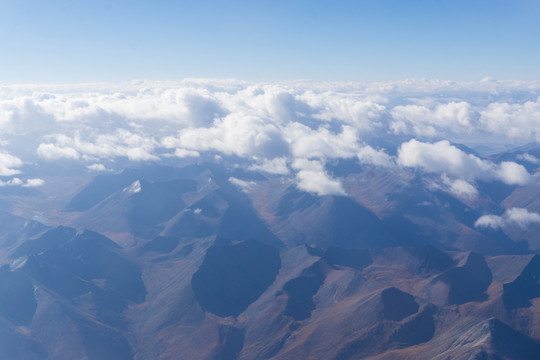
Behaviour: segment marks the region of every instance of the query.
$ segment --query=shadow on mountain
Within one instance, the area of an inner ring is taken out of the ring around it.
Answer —
[[[196,184],[194,180],[174,180],[163,182],[152,182],[140,181],[140,186],[141,190],[130,197],[130,203],[127,215],[128,222],[135,235],[145,238],[156,236],[162,229],[159,224],[169,219],[181,211],[185,206],[182,196],[184,193],[196,190]]]
[[[292,212],[300,210],[304,210],[315,205],[319,202],[319,197],[309,193],[300,191],[292,187],[291,186],[284,195],[280,199],[277,207],[274,213],[278,216],[288,216]]]
[[[73,240],[76,235],[76,231],[75,229],[63,226],[60,226],[48,231],[36,239],[30,239],[24,242],[12,252],[11,257],[15,258],[26,255],[27,256],[35,255],[48,250],[59,247]]]
[[[178,246],[180,239],[176,237],[168,236],[159,236],[146,243],[139,249],[139,253],[147,253],[151,252],[163,254],[167,254],[171,252]]]
[[[492,274],[483,256],[475,253],[470,253],[467,258],[466,263],[460,267],[455,267],[449,270],[437,277],[437,281],[441,281],[447,284],[449,288],[447,299],[447,304],[463,304],[472,301],[483,301],[488,298],[485,292],[488,288],[492,281]]]
[[[381,220],[386,228],[397,238],[401,246],[417,246],[434,243],[433,231],[429,231],[426,227],[421,226],[414,223],[403,215],[402,213],[398,213],[386,217]],[[444,248],[440,243],[438,245]]]
[[[491,318],[475,325],[463,331],[450,347],[450,352],[455,348],[454,352],[462,356],[453,356],[457,359],[500,360],[500,359],[515,360],[537,360],[540,353],[540,345],[529,337],[503,323],[497,319]]]
[[[239,202],[230,199],[228,200],[229,206],[223,216],[222,220],[219,226],[217,235],[226,238],[244,240],[252,238],[255,238],[259,241],[278,247],[283,247],[282,243],[268,228],[264,223],[256,214],[252,208]]]
[[[239,315],[265,291],[273,282],[281,266],[279,251],[274,247],[254,240],[249,240],[232,245],[225,241],[221,240],[208,249],[202,264],[192,278],[191,283],[196,299],[203,309],[219,316],[223,317]]]
[[[303,270],[300,276],[287,282],[283,287],[288,296],[288,300],[284,311],[284,315],[289,316],[296,320],[303,320],[309,318],[316,306],[313,301],[313,297],[322,285],[326,277],[324,265],[320,260],[309,267]]]
[[[438,190],[435,194],[439,202],[445,205],[442,207],[458,221],[463,224],[485,236],[483,239],[476,240],[469,249],[476,252],[486,255],[515,254],[523,254],[528,252],[527,249],[528,245],[526,241],[514,241],[507,236],[501,229],[481,228],[476,228],[474,224],[482,214],[479,212],[467,206],[449,194]],[[493,182],[489,184],[495,184],[499,182]]]
[[[212,236],[217,236],[230,239],[236,239],[242,241],[255,238],[259,241],[275,246],[282,247],[283,245],[279,239],[273,234],[258,216],[255,211],[241,194],[239,200],[223,191],[213,191],[202,199],[185,210],[176,223],[167,231],[167,235],[188,239]]]
[[[451,195],[441,190],[426,191],[421,184],[417,184],[409,192],[389,194],[388,199],[397,204],[392,214],[382,220],[391,232],[400,239],[400,245],[421,245],[430,244],[446,250],[465,249],[487,255],[512,254],[522,254],[527,252],[527,241],[513,241],[501,230],[476,228],[474,225],[476,221],[482,214],[466,205]],[[473,238],[469,238],[465,244],[455,244],[462,230],[454,226],[456,222],[462,224],[475,231],[480,235]],[[422,220],[417,224],[411,221],[408,217]]]
[[[378,291],[361,302],[352,316],[358,325],[354,327],[355,331],[346,336],[336,351],[335,359],[360,359],[365,358],[372,354],[380,353],[389,348],[397,346],[401,347],[413,345],[428,341],[434,336],[433,309],[428,306],[419,312],[419,306],[413,296],[394,287],[390,287]]]
[[[87,320],[79,319],[78,323],[83,345],[89,360],[132,360],[134,357],[129,343],[126,338],[116,331],[107,327],[93,323]]]
[[[92,231],[85,231],[71,241],[60,246],[29,257],[21,270],[58,294],[70,299],[81,295],[90,291],[98,299],[105,302],[107,306],[117,310],[125,305],[127,300],[139,303],[145,300],[146,290],[142,281],[140,271],[137,265],[120,253],[121,248],[109,239]]]
[[[505,306],[509,309],[530,307],[531,303],[530,300],[534,298],[540,297],[540,255],[536,254],[525,267],[517,278],[512,282],[503,284],[503,299]]]
[[[372,263],[372,258],[368,250],[364,249],[347,249],[335,247],[329,247],[322,252],[322,257],[326,263],[332,266],[343,266],[352,268],[357,270],[361,270],[368,266]]]
[[[68,211],[84,211],[89,209],[114,193],[125,188],[137,180],[147,182],[166,182],[172,179],[191,179],[205,170],[203,167],[194,165],[181,168],[167,167],[160,166],[158,168],[150,166],[136,169],[128,168],[117,174],[98,175],[85,187],[79,193],[73,197],[67,207]]]
[[[516,189],[517,185],[508,185],[501,181],[487,181],[477,180],[477,189],[479,193],[489,197],[491,199],[496,203],[500,203],[512,193]]]
[[[428,275],[442,272],[449,269],[454,266],[454,261],[450,255],[430,245],[424,245],[426,246],[410,247],[406,247],[405,250],[416,258],[417,262],[414,266],[416,273]]]
[[[435,326],[434,315],[438,309],[435,306],[430,304],[417,314],[407,321],[393,332],[390,338],[390,342],[394,342],[406,347],[416,345],[427,342],[432,339],[435,333]]]
[[[233,360],[237,359],[239,354],[243,347],[245,334],[244,333],[244,329],[238,327],[227,325],[219,325],[218,329],[219,337],[219,341],[210,360]]]
[[[348,248],[378,248],[392,246],[398,243],[394,233],[372,212],[358,203],[354,199],[343,196],[316,196],[299,190],[291,186],[286,191],[275,208],[275,214],[279,219],[278,227],[284,230],[288,235],[288,241],[292,244],[312,244],[319,248],[325,248],[329,246]]]
[[[33,236],[36,236],[43,231],[48,230],[46,226],[36,221],[33,221],[22,218],[0,210],[0,245],[3,249],[16,244],[18,241],[27,239]]]
[[[0,268],[0,315],[11,322],[15,325],[20,326],[28,325],[31,323],[37,307],[37,303],[34,294],[34,288],[32,282],[22,273],[18,271],[11,272],[8,265],[6,265]]]
[[[501,358],[506,359],[516,359],[529,360],[538,359],[540,352],[540,345],[529,337],[496,319],[492,319],[488,322],[491,336],[490,343],[494,349],[493,359],[497,359]]]
[[[24,360],[28,359],[35,360],[49,359],[47,351],[45,347],[28,336],[22,335],[2,320],[0,320],[0,359],[13,360]]]
[[[382,304],[385,319],[396,321],[400,321],[405,318],[417,312],[420,306],[415,301],[413,296],[394,287],[384,289],[381,293]]]
[[[310,255],[320,257],[329,265],[334,268],[341,266],[344,267],[348,267],[357,270],[361,270],[370,265],[373,261],[368,249],[350,249],[335,247],[329,247],[325,249],[320,249],[311,246],[305,245],[307,251]]]
[[[212,236],[217,234],[219,225],[224,212],[228,206],[227,202],[215,191],[185,210],[181,216],[167,232],[167,235],[188,239]]]

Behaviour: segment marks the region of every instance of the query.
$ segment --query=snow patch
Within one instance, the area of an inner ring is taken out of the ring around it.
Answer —
[[[130,194],[135,194],[141,191],[141,184],[139,180],[137,180],[127,187],[122,190]]]

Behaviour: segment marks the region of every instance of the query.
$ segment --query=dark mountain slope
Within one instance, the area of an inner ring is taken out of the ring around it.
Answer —
[[[195,298],[202,308],[219,316],[237,316],[261,295],[274,280],[279,270],[281,263],[277,249],[265,244],[253,240],[249,240],[233,245],[224,241],[220,241],[208,250],[203,262],[198,270],[193,276],[191,283]]]
[[[510,309],[521,307],[527,307],[531,306],[531,299],[540,297],[540,255],[535,254],[516,279],[511,282],[505,283],[503,286],[503,299],[506,306]]]

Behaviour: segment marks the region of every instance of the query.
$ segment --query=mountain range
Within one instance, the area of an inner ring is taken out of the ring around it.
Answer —
[[[243,168],[228,159],[220,161],[195,161],[177,167],[152,164],[96,175],[87,172],[65,173],[44,178],[51,184],[35,191],[0,194],[0,359],[244,359],[540,359],[540,225],[479,226],[479,218],[517,208],[540,212],[540,187],[536,181],[520,186],[478,179],[478,197],[470,199],[440,186],[436,175],[340,160],[327,165],[334,176],[340,178],[347,195],[320,195],[302,190],[293,182],[276,175]],[[540,155],[540,149],[527,147],[489,156],[493,162],[518,161],[523,153]],[[539,168],[529,162],[526,169],[532,173]]]

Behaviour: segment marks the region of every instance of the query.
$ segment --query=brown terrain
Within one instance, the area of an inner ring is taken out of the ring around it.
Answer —
[[[0,290],[0,358],[11,359],[455,359],[540,359],[540,265],[538,228],[496,230],[475,228],[474,223],[482,214],[514,206],[540,210],[537,185],[509,189],[501,201],[487,188],[474,203],[467,203],[446,192],[429,186],[429,178],[409,173],[367,167],[342,179],[349,196],[318,196],[303,192],[287,181],[213,165],[194,165],[183,168],[141,168],[72,183],[60,192],[45,188],[49,202],[40,194],[3,196],[11,207],[0,215]],[[253,183],[245,192],[229,182],[231,175]],[[48,219],[47,226],[29,219],[35,210]],[[33,211],[29,205],[36,198]]]

